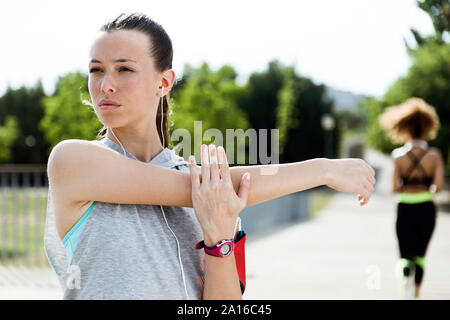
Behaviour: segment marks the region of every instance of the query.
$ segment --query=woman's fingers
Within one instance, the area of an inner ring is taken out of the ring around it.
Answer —
[[[219,174],[219,179],[222,180],[223,174],[222,169],[224,161],[223,158],[224,158],[224,154],[223,147],[219,146],[216,149],[217,158],[218,162]]]
[[[375,185],[376,181],[375,177],[374,176],[370,176],[370,183],[371,181],[372,185]]]
[[[248,196],[250,188],[250,173],[248,172],[246,172],[243,176],[241,180],[240,186],[238,192],[238,197],[240,198],[242,206],[244,209],[246,207]]]
[[[358,201],[360,202],[360,206],[367,204],[370,197],[368,196],[364,196],[360,194],[358,194]]]
[[[360,195],[358,195],[358,199],[360,206],[362,206],[366,204],[368,200],[362,196]]]
[[[211,183],[212,185],[216,185],[218,184],[220,179],[219,174],[218,162],[216,148],[214,144],[210,144],[209,146],[209,150],[211,177]]]
[[[202,181],[202,186],[209,187],[210,181],[210,172],[209,155],[208,148],[206,145],[202,144],[201,149],[201,155],[202,163],[201,167]]]
[[[191,155],[189,158],[190,175],[191,177],[192,189],[193,191],[198,189],[200,186],[200,182],[196,164],[195,157]]]
[[[366,163],[367,166],[372,177],[373,176],[375,175],[375,171],[374,170],[371,166]]]
[[[370,167],[365,161],[364,164],[367,169],[367,174],[365,174],[365,180],[363,184],[363,189],[359,195],[358,193],[358,200],[361,200],[360,204],[361,206],[367,204],[371,196],[371,195],[374,191],[374,185],[376,182],[376,180],[374,176],[375,172],[372,167]]]
[[[360,204],[360,205],[364,205],[367,204],[374,190],[374,188],[372,184],[369,180],[370,179],[366,179],[366,181],[363,185],[363,189],[359,195],[358,193],[358,200],[364,199],[363,200]]]
[[[230,183],[231,183],[231,179],[230,174],[228,163],[225,151],[223,147],[221,146],[219,146],[217,150],[218,150],[218,153],[221,153],[221,158],[222,162],[223,163],[219,164],[222,177],[222,180],[225,184]]]
[[[368,177],[366,181],[367,181],[367,185],[371,191],[372,193],[375,189],[374,186],[375,182],[374,181],[375,179],[371,176],[369,177]]]

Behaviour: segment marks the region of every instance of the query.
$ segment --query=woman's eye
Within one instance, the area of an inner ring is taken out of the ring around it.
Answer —
[[[132,72],[133,71],[128,68],[124,67],[121,67],[119,71],[125,70],[123,71],[128,71]],[[92,68],[91,70],[90,68],[90,73],[94,73],[100,70],[99,68]]]

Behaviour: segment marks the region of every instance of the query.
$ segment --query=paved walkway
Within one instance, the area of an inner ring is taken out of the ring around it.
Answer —
[[[366,206],[360,208],[356,195],[345,193],[336,193],[330,205],[313,220],[288,227],[272,235],[255,240],[250,239],[246,246],[247,268],[247,289],[243,299],[399,299],[397,281],[395,277],[395,264],[398,258],[397,240],[395,234],[395,219],[396,201],[390,190],[392,169],[390,158],[369,150],[365,156],[369,164],[380,169],[377,176],[376,191]],[[422,299],[450,299],[450,212],[439,211],[436,228],[427,253],[426,268],[422,291]],[[60,299],[62,294],[56,277],[51,269],[25,269],[0,267],[0,299]]]
[[[395,264],[398,258],[397,243],[395,233],[395,202],[393,197],[374,195],[366,206],[360,207],[355,195],[341,193],[337,193],[329,206],[314,220],[289,227],[278,233],[250,243],[246,247],[248,286],[244,299],[400,299],[395,272]],[[450,299],[450,232],[450,213],[440,212],[436,228],[427,253],[426,267],[422,291],[422,299]]]
[[[0,300],[50,300],[61,299],[62,295],[58,279],[52,269],[48,268],[32,268],[9,267],[0,267]]]
[[[368,204],[360,208],[357,195],[336,192],[331,204],[319,214],[316,219],[289,227],[278,233],[253,241],[249,241],[246,248],[248,287],[244,299],[400,299],[395,272],[395,265],[398,259],[398,250],[395,232],[396,202],[391,190],[393,168],[391,158],[371,150],[367,150],[364,157],[371,166],[378,169],[376,188]],[[422,299],[450,299],[450,212],[439,211],[436,227],[427,252],[426,267],[421,294]],[[435,200],[442,200],[448,197],[448,192],[442,192],[436,196]]]

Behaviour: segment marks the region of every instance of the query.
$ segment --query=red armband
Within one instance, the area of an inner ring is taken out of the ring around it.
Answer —
[[[235,243],[234,252],[237,270],[239,278],[242,294],[244,293],[246,285],[246,280],[245,257],[245,247],[246,235],[244,231],[240,230],[237,235],[235,239]]]

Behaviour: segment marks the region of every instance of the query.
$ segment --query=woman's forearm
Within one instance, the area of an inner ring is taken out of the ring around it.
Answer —
[[[253,205],[289,194],[313,188],[322,185],[327,184],[328,178],[330,160],[326,158],[317,158],[299,162],[283,164],[260,165],[254,166],[237,166],[230,168],[234,189],[238,190],[241,179],[245,172],[250,172],[251,176],[251,182],[247,206]]]
[[[239,282],[234,253],[233,252],[230,256],[223,258],[216,257],[205,254],[205,284],[203,294],[203,299],[208,300],[231,300],[242,299],[242,295]]]

